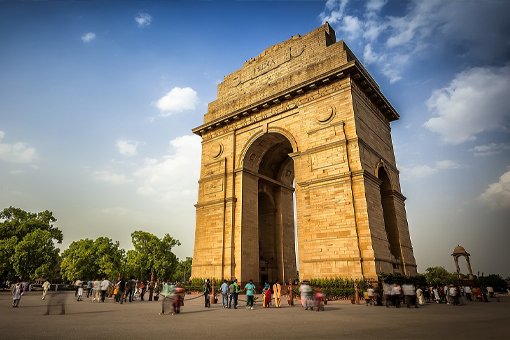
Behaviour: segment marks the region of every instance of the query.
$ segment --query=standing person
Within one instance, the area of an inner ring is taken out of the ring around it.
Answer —
[[[106,293],[111,283],[110,282],[110,281],[105,278],[104,277],[100,284],[101,294],[101,302],[105,302]]]
[[[205,300],[205,306],[206,308],[210,308],[210,300],[209,295],[211,291],[211,286],[209,280],[210,279],[206,279],[203,288],[203,292]]]
[[[237,286],[237,281],[238,280],[234,279],[229,286],[229,303],[228,308],[232,308],[232,302],[234,306],[234,309],[237,309],[237,296],[239,289],[238,284]]]
[[[281,304],[281,286],[278,281],[277,279],[273,285],[273,289],[274,303],[276,308],[280,308]]]
[[[12,285],[11,290],[13,301],[12,307],[15,308],[19,307],[19,303],[23,292],[23,286],[20,281],[19,278],[16,283]]]
[[[247,298],[247,304],[246,308],[249,309],[253,310],[254,301],[255,287],[252,280],[250,278],[250,281],[245,285],[245,289]]]
[[[91,297],[92,296],[93,286],[93,281],[89,279],[87,282],[87,298]]]
[[[129,280],[126,284],[126,296],[130,303],[131,302],[133,301],[134,293],[135,288],[136,284],[135,280],[133,276],[131,276]]]
[[[144,301],[144,297],[146,290],[146,286],[144,281],[142,281],[144,280],[140,281],[139,287],[140,291],[140,300],[143,301]]]
[[[222,297],[222,307],[224,308],[228,308],[228,302],[229,286],[226,280],[223,280],[223,282],[221,286],[220,285],[220,290]]]
[[[121,278],[117,284],[118,289],[117,292],[116,298],[116,302],[120,302],[120,304],[123,304],[123,302],[125,299],[124,293],[125,295],[126,281],[125,282],[124,278]]]
[[[263,291],[263,308],[270,307],[271,299],[271,290],[270,286],[268,282],[266,282]]]
[[[47,279],[43,284],[42,286],[43,290],[42,296],[42,300],[44,300],[51,285],[49,281]]]

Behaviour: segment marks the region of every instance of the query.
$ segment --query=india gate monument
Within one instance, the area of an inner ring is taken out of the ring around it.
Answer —
[[[201,168],[196,213],[196,223],[192,278],[237,278],[240,282],[289,281],[297,278],[298,269],[300,279],[337,277],[374,280],[382,273],[416,274],[416,264],[410,238],[403,195],[401,191],[392,143],[390,123],[400,116],[381,92],[378,85],[342,40],[337,42],[334,30],[327,23],[303,36],[297,35],[264,51],[259,55],[245,62],[242,68],[226,76],[218,86],[217,99],[209,104],[202,124],[192,130],[202,138]]]

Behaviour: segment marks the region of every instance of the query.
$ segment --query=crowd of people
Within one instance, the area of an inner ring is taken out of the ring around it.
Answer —
[[[366,305],[393,307],[399,308],[403,305],[416,308],[427,303],[441,303],[455,305],[460,305],[470,301],[479,301],[488,302],[491,297],[499,301],[499,297],[492,287],[472,287],[468,285],[442,285],[423,287],[408,283],[382,283],[382,285],[374,286],[370,285],[360,294]],[[170,303],[172,307],[172,314],[180,314],[180,307],[184,305],[185,290],[182,284],[177,282],[161,282],[140,281],[131,276],[129,279],[120,279],[116,282],[112,282],[105,278],[85,281],[79,279],[74,282],[76,301],[83,301],[84,296],[92,302],[105,302],[106,297],[113,298],[116,303],[132,302],[137,300],[144,301],[146,292],[150,291],[150,300],[161,301],[161,315],[165,314],[165,307]],[[236,279],[224,280],[216,292],[210,280],[206,279],[203,286],[204,307],[209,308],[217,292],[221,297],[222,308],[237,309],[239,305],[239,293],[246,293],[246,308],[253,310],[257,292],[257,288],[252,279],[242,287]],[[299,287],[300,298],[302,307],[306,310],[323,310],[325,297],[320,288],[313,289],[308,281],[302,281]],[[271,284],[266,281],[260,290],[263,308],[276,307],[281,308],[282,286],[276,281]],[[30,290],[30,283],[18,280],[10,286],[13,302],[12,307],[17,308],[25,291]],[[42,285],[42,300],[44,300],[51,286],[50,282],[46,280]],[[289,297],[289,304],[293,304],[293,296],[292,285],[286,287],[286,292]]]
[[[413,307],[416,308],[427,303],[442,303],[454,305],[460,305],[473,300],[488,302],[488,297],[493,297],[499,300],[498,295],[492,287],[476,287],[448,284],[450,285],[440,285],[424,287],[415,287],[415,285],[410,283],[403,284],[395,283],[391,284],[387,283],[382,283],[382,293],[377,287],[369,286],[365,292],[363,297],[367,306],[370,305],[385,305],[387,308],[393,306],[399,309],[403,303],[409,308]]]

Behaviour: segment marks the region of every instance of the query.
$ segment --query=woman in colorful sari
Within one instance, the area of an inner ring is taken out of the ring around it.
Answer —
[[[263,292],[264,297],[263,300],[263,308],[270,307],[271,299],[271,289],[269,283],[266,282],[264,287]]]

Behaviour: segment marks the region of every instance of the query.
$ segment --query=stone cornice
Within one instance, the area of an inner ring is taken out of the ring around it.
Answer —
[[[289,88],[285,91],[259,101],[209,122],[192,129],[192,132],[201,136],[208,132],[228,125],[232,122],[249,116],[260,111],[293,99],[303,95],[307,92],[329,84],[334,81],[348,77],[355,81],[367,95],[380,109],[390,122],[399,119],[399,115],[382,93],[378,86],[359,61],[354,60],[346,63],[342,66],[329,71],[296,86]],[[292,105],[290,109],[298,107],[296,105]]]

